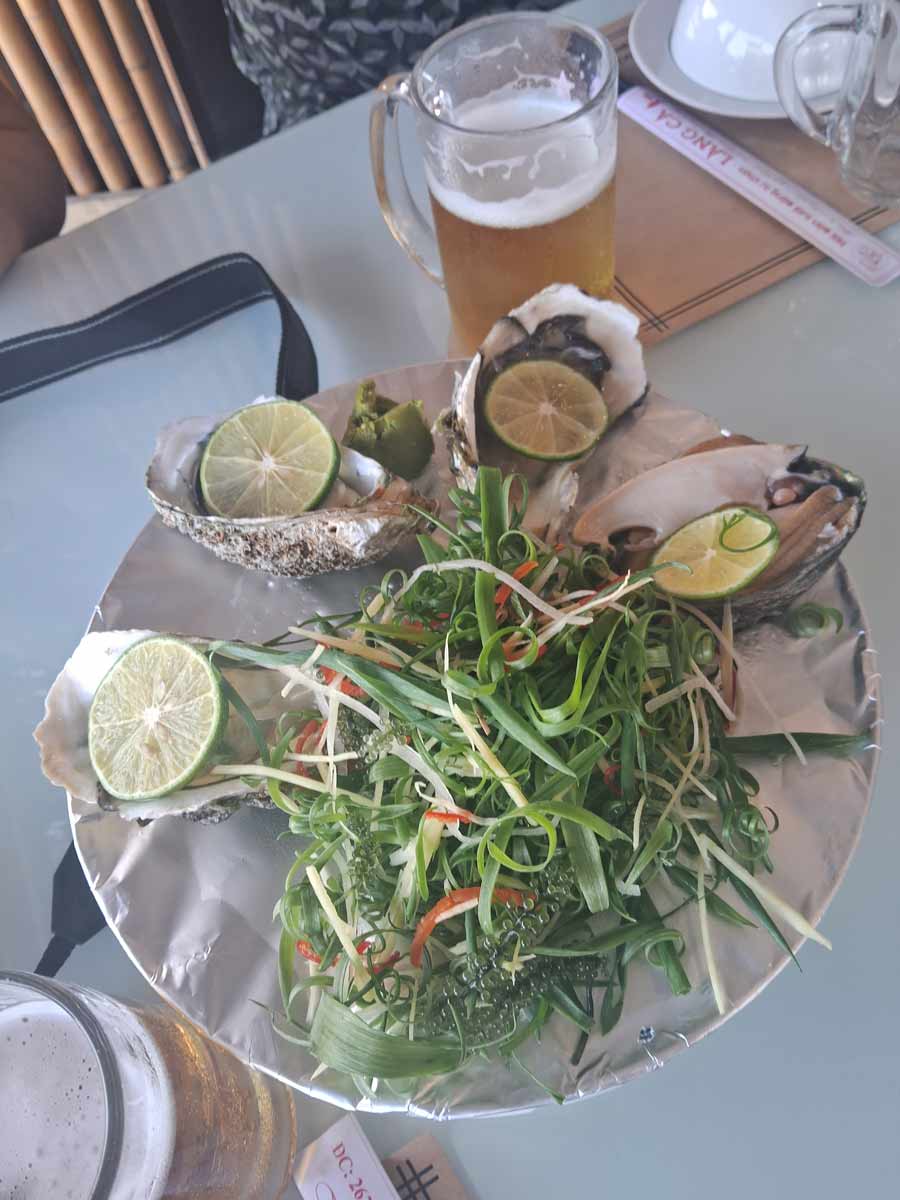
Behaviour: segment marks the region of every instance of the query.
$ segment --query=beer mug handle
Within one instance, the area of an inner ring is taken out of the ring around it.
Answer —
[[[781,104],[788,116],[804,133],[825,145],[830,145],[830,114],[819,113],[809,105],[802,95],[797,82],[797,54],[810,38],[826,33],[857,31],[859,23],[859,5],[827,5],[808,12],[789,25],[777,44],[774,59],[774,73],[776,88]]]
[[[432,280],[444,287],[435,234],[412,195],[403,169],[399,133],[399,114],[401,103],[410,104],[409,75],[399,74],[388,77],[380,84],[370,118],[370,154],[376,192],[383,217],[395,239]]]

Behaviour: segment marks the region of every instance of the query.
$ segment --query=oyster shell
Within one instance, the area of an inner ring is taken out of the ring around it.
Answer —
[[[735,624],[742,627],[781,613],[809,588],[838,557],[860,525],[866,502],[865,484],[857,475],[833,464],[809,456],[805,446],[757,443],[740,436],[713,439],[679,457],[633,478],[586,508],[574,526],[573,537],[577,543],[598,545],[619,569],[645,566],[655,549],[680,527],[701,515],[733,505],[745,505],[767,513],[779,526],[780,547],[770,566],[749,585],[731,598]]]
[[[642,399],[648,389],[642,349],[637,337],[639,321],[628,309],[614,302],[595,299],[571,284],[557,284],[547,287],[496,323],[455,388],[450,412],[443,421],[451,468],[465,486],[473,488],[479,463],[488,463],[527,477],[530,493],[526,527],[549,538],[578,498],[578,462],[584,462],[590,453],[578,461],[550,464],[528,459],[500,443],[479,416],[479,405],[485,390],[500,371],[520,360],[531,357],[555,358],[584,373],[602,390],[611,425]]]
[[[291,518],[228,519],[207,514],[199,496],[196,480],[205,441],[223,418],[209,415],[180,421],[163,429],[147,472],[146,485],[154,506],[164,524],[183,533],[227,561],[277,575],[299,577],[352,568],[380,560],[417,529],[422,521],[406,507],[411,502],[427,509],[432,507],[406,481],[390,476],[380,464],[342,445],[340,473],[320,508]]]
[[[265,788],[253,789],[239,779],[219,779],[205,783],[201,780],[159,799],[132,802],[115,799],[102,788],[93,769],[88,748],[88,716],[95,691],[116,659],[131,645],[155,634],[147,630],[93,632],[86,634],[51,687],[45,701],[45,716],[33,733],[40,748],[42,770],[47,778],[78,800],[114,812],[129,820],[150,820],[179,814],[195,820],[218,821],[230,815],[241,804],[272,807]],[[289,700],[281,699],[282,678],[274,670],[225,670],[221,673],[236,689],[260,721],[273,720],[297,705],[296,695]],[[222,739],[234,762],[255,761],[257,752],[242,719],[231,711]]]

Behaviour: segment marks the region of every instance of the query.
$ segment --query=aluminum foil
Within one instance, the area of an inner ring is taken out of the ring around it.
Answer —
[[[530,1110],[550,1100],[522,1071],[479,1058],[451,1076],[421,1082],[412,1096],[380,1086],[377,1099],[362,1098],[350,1080],[330,1070],[312,1077],[318,1063],[307,1053],[273,1033],[271,1014],[281,1012],[275,964],[279,930],[271,915],[296,848],[291,839],[276,840],[286,823],[281,813],[246,809],[218,825],[202,826],[172,817],[142,827],[70,798],[70,813],[78,852],[97,899],[124,948],[153,987],[207,1033],[257,1067],[314,1096],[346,1108],[410,1113],[435,1119],[506,1114]],[[353,572],[301,580],[275,579],[224,562],[153,519],[130,548],[96,609],[91,629],[149,628],[185,634],[260,640],[315,612],[347,611],[365,583],[378,580],[395,559]],[[695,912],[685,909],[674,921],[689,939],[684,963],[695,989],[687,996],[673,998],[660,971],[637,966],[630,973],[624,1015],[609,1036],[593,1035],[578,1068],[568,1065],[574,1041],[572,1026],[561,1019],[522,1053],[530,1070],[569,1101],[597,1094],[657,1068],[728,1019],[767,985],[789,960],[763,931],[712,925],[715,953],[730,1005],[726,1018],[718,1014],[702,959]],[[788,727],[805,731],[846,732],[878,728],[877,673],[866,620],[845,569],[838,565],[819,582],[810,597],[843,613],[843,631],[835,636],[796,640],[775,624],[760,625],[739,637],[738,645],[773,707]],[[788,756],[780,764],[749,763],[761,784],[761,799],[781,820],[771,848],[776,870],[770,885],[815,923],[821,918],[853,855],[869,801],[877,755],[873,745],[854,761],[812,757],[805,768]],[[685,449],[716,430],[715,421],[654,396],[604,438],[581,492],[582,502]],[[378,388],[400,401],[418,395],[432,417],[448,403],[455,365],[442,363],[378,375]],[[744,689],[739,733],[770,732],[771,720]],[[323,393],[322,403],[346,401],[355,384]],[[444,475],[440,463],[431,484],[437,495]],[[794,950],[802,939],[788,936]]]

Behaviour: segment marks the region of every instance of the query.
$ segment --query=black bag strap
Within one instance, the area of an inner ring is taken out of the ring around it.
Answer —
[[[0,344],[0,402],[95,365],[171,342],[232,313],[269,299],[276,301],[280,313],[282,334],[277,366],[276,389],[279,394],[299,401],[318,389],[317,360],[307,330],[291,304],[258,261],[241,251],[203,262],[123,300],[93,316],[74,323],[20,336]]]

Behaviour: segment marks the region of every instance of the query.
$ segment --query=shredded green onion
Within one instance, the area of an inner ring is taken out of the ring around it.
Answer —
[[[836,608],[824,606],[813,602],[806,602],[791,609],[787,616],[787,627],[793,635],[800,638],[811,638],[825,632],[830,625],[834,625],[834,633],[840,633],[843,627],[843,616]]]
[[[418,537],[424,563],[409,575],[394,570],[362,594],[358,611],[319,619],[263,646],[221,642],[211,647],[215,660],[246,670],[276,670],[299,697],[312,696],[327,722],[311,756],[292,746],[306,710],[271,730],[227,691],[258,747],[258,763],[216,761],[213,773],[264,781],[275,804],[285,812],[297,853],[275,913],[282,926],[277,971],[286,1017],[274,1026],[374,1096],[380,1079],[403,1091],[406,1081],[455,1070],[475,1054],[513,1062],[550,1019],[569,1023],[577,1063],[592,1032],[608,1033],[622,1015],[630,972],[656,969],[676,996],[699,984],[685,971],[685,945],[702,946],[720,1008],[727,1003],[715,965],[716,941],[757,925],[791,953],[776,920],[811,938],[826,941],[760,877],[772,870],[777,824],[745,762],[748,755],[778,757],[793,749],[848,757],[870,745],[867,736],[780,732],[749,738],[727,736],[717,671],[727,638],[706,613],[657,592],[650,570],[615,579],[602,556],[544,545],[522,529],[525,482],[482,468],[475,491],[450,490],[458,518]],[[840,622],[832,611],[804,604],[794,614],[816,609],[819,628]],[[674,889],[691,919],[670,925]],[[305,1025],[296,1012],[301,995],[309,1002]]]

